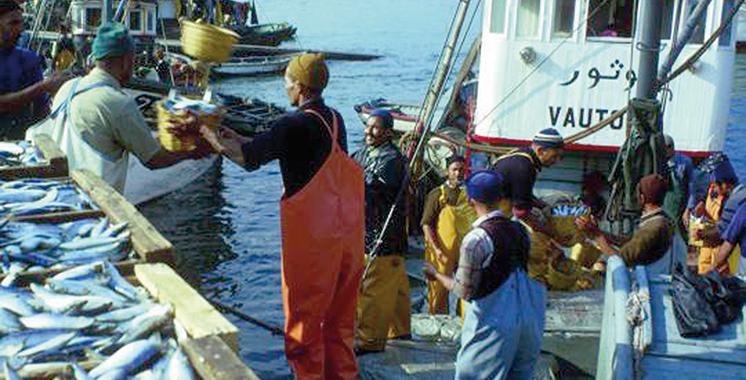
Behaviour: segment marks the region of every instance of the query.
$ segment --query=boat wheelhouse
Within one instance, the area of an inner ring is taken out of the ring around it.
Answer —
[[[626,105],[634,95],[638,69],[639,38],[634,29],[641,28],[642,12],[634,1],[628,0],[489,0],[484,8],[477,105],[473,123],[473,138],[477,141],[498,145],[519,146],[529,144],[534,134],[542,128],[555,127],[566,137],[592,127]],[[693,68],[670,83],[665,91],[663,122],[666,133],[672,136],[679,151],[691,156],[706,156],[709,152],[723,150],[735,56],[734,28],[729,26],[714,45],[705,52]],[[563,170],[569,167],[604,170],[625,140],[628,133],[626,115],[607,127],[569,146],[566,158],[557,168],[561,175],[553,185],[573,191],[579,190],[580,177]],[[661,42],[661,58],[670,52],[672,43],[699,2],[694,0],[666,0],[662,11]],[[719,26],[734,4],[734,0],[715,0],[710,3],[691,40],[684,48],[677,63],[692,55]],[[552,173],[544,173],[537,187],[543,187]]]
[[[127,27],[134,38],[156,38],[158,14],[158,3],[151,1],[142,1],[130,0],[126,6],[122,20]],[[99,0],[73,0],[70,4],[70,13],[72,24],[72,32],[74,35],[95,36],[96,31],[101,24],[103,12],[103,1]],[[115,2],[114,7],[119,6],[120,2]]]

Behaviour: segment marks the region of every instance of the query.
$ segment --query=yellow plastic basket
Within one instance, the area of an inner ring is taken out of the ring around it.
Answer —
[[[187,135],[177,136],[172,133],[170,128],[171,124],[169,120],[174,118],[178,119],[187,117],[190,114],[185,110],[181,110],[174,112],[168,111],[163,105],[162,101],[158,101],[156,106],[158,117],[158,139],[161,145],[167,150],[173,152],[187,152],[194,151],[197,147],[197,141],[200,137],[197,133]],[[221,122],[221,118],[220,114],[203,114],[198,115],[200,123],[212,128],[217,128]]]
[[[200,23],[184,20],[181,26],[181,42],[183,51],[188,55],[199,60],[218,63],[223,62],[229,58],[233,47],[239,39],[239,35],[233,31],[210,24]]]

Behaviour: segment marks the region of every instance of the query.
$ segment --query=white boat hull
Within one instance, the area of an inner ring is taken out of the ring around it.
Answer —
[[[130,155],[129,164],[130,162],[124,194],[125,198],[134,205],[142,204],[182,188],[196,180],[216,166],[221,156],[217,155],[212,155],[200,160],[186,160],[169,167],[154,170],[146,168],[136,157]]]

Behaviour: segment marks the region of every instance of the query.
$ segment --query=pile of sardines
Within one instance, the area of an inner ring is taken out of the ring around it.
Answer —
[[[35,215],[56,212],[66,212],[92,210],[98,208],[83,190],[69,180],[58,180],[29,178],[0,182],[0,217]]]
[[[30,141],[17,141],[13,142],[0,142],[0,167],[28,166],[41,164],[46,162],[38,148],[36,148]]]
[[[127,379],[173,379],[188,380],[197,378],[187,357],[177,343],[175,337],[186,337],[186,333],[173,318],[172,306],[154,302],[144,289],[134,286],[123,278],[115,266],[107,261],[72,268],[46,279],[44,284],[31,283],[28,288],[0,287],[0,359],[6,379],[18,379],[22,376],[64,379],[94,379],[98,380]],[[58,373],[50,376],[49,371]]]
[[[13,276],[25,271],[41,271],[47,269],[59,269],[106,260],[117,262],[136,256],[130,244],[130,231],[126,228],[128,223],[111,224],[107,218],[87,218],[61,223],[23,222],[6,222],[0,229],[0,274],[5,275],[0,285],[7,285],[7,281],[13,281]]]

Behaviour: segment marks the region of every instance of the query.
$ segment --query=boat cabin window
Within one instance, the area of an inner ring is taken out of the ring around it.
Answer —
[[[129,27],[132,32],[138,32],[142,30],[142,12],[139,10],[131,10],[129,14]]]
[[[490,33],[503,34],[505,33],[505,27],[507,12],[507,0],[493,0],[491,14]]]
[[[517,26],[516,37],[539,37],[539,23],[542,0],[520,0],[517,18]]]
[[[733,22],[727,26],[721,35],[719,39],[719,46],[730,46],[732,37],[731,35],[732,31],[732,23],[737,21],[738,19],[738,15],[733,18]],[[734,7],[734,0],[723,0],[723,7],[721,15],[721,26],[725,23],[727,17]]]
[[[147,25],[146,32],[153,34],[155,34],[156,30],[156,10],[153,8],[146,8],[148,9],[147,14]]]
[[[101,23],[102,11],[100,8],[86,8],[85,29],[88,30],[95,30],[99,27]]]
[[[610,37],[629,38],[632,36],[635,7],[632,0],[590,0],[588,8],[588,18],[586,35],[590,38],[595,37]]]
[[[552,32],[552,38],[563,38],[571,36],[573,34],[575,13],[575,0],[555,0]]]

